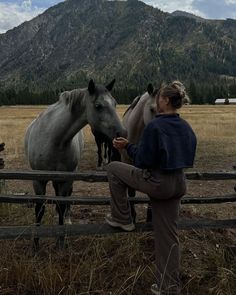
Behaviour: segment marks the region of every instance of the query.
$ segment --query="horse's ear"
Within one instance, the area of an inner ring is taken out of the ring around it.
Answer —
[[[95,84],[93,80],[92,79],[89,81],[88,88],[89,94],[92,95],[95,93]]]
[[[147,93],[148,91],[149,95],[152,95],[154,90],[154,88],[152,84],[150,82],[147,87]]]
[[[114,78],[106,87],[106,89],[110,92],[112,89],[116,80]]]

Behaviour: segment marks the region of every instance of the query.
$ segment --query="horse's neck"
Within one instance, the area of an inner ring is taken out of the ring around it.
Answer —
[[[143,121],[141,120],[137,121],[137,122],[134,126],[133,124],[133,128],[131,128],[128,132],[128,140],[132,143],[137,144],[139,141],[142,134],[143,130],[145,126]]]
[[[86,106],[81,100],[81,104],[77,106],[77,110],[75,114],[72,112],[69,105],[64,104],[63,102],[59,102],[54,111],[55,112],[54,116],[55,120],[51,123],[55,126],[53,128],[54,136],[53,136],[58,144],[58,145],[62,146],[67,143],[71,141],[76,134],[87,124],[86,110]]]
[[[145,127],[143,117],[144,102],[140,102],[128,115],[127,122],[127,126],[126,126],[128,133],[128,140],[132,143],[138,143],[139,140],[142,134],[144,127]]]
[[[69,120],[67,126],[62,134],[61,141],[61,145],[63,145],[71,141],[72,141],[73,137],[87,124],[87,120],[85,114],[81,113],[82,114],[78,114],[78,118],[77,116],[76,120]]]

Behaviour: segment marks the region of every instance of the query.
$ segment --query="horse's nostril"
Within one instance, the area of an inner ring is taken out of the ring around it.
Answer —
[[[120,132],[116,132],[116,137],[120,137]]]

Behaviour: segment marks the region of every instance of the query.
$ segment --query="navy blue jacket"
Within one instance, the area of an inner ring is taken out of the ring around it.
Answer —
[[[194,133],[190,125],[177,114],[163,114],[161,115],[157,115],[144,129],[142,136],[138,145],[136,145],[129,143],[126,147],[128,155],[133,159],[135,167],[146,169],[175,170],[184,168],[193,167],[197,141]]]

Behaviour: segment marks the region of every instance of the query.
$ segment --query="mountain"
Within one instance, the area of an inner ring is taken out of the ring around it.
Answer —
[[[192,18],[198,21],[205,21],[205,19],[201,17],[195,15],[191,13],[190,13],[183,11],[177,10],[171,13],[171,15],[175,17],[175,16],[179,17],[177,16],[189,17],[187,18]]]
[[[236,78],[236,20],[230,19],[225,20],[199,21],[191,17],[175,16],[138,1],[68,0],[52,7],[32,20],[24,23],[0,36],[0,90],[11,86],[18,90],[27,86],[34,91],[41,91],[47,89],[59,89],[63,87],[85,86],[91,77],[104,83],[115,77],[117,81],[116,86],[121,89],[136,88],[144,89],[149,82],[158,83],[178,78],[188,84],[193,80],[205,86],[221,80],[231,80]]]

